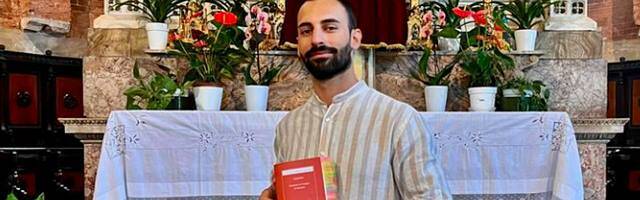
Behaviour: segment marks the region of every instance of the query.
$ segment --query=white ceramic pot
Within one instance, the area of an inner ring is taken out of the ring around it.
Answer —
[[[248,111],[266,111],[267,107],[269,91],[269,87],[267,86],[255,85],[245,85],[245,94],[246,106]]]
[[[167,45],[168,33],[168,25],[165,23],[147,23],[145,29],[146,27],[147,32],[149,48],[151,50],[163,50],[165,49]]]
[[[495,111],[495,99],[497,91],[497,87],[473,87],[468,89],[470,97],[470,106],[469,110],[471,111],[484,112]]]
[[[426,86],[424,90],[425,94],[425,98],[426,106],[427,111],[436,112],[444,112],[446,108],[447,99],[448,93],[448,86]]]
[[[443,51],[452,52],[458,52],[460,48],[460,38],[452,38],[438,37],[438,48]]]
[[[223,88],[219,87],[211,86],[199,86],[193,88],[197,110],[216,111],[220,111],[221,103],[223,95]]]
[[[534,51],[535,49],[535,44],[537,35],[537,31],[532,29],[526,29],[524,30],[516,30],[515,32],[516,46],[517,51]]]

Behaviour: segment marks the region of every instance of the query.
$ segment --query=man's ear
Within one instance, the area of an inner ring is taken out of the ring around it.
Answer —
[[[352,49],[357,49],[360,47],[362,39],[362,34],[361,30],[356,28],[356,29],[351,30],[351,32],[350,45]]]

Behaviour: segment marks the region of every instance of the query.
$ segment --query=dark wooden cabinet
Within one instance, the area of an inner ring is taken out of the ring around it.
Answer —
[[[640,196],[640,61],[626,61],[628,62],[610,63],[608,73],[608,100],[607,117],[612,118],[631,118],[625,127],[624,133],[616,135],[607,145],[607,199],[627,199],[634,196],[636,197]]]
[[[82,199],[84,190],[83,183],[83,153],[82,144],[74,137],[64,134],[64,127],[58,122],[57,118],[62,117],[70,118],[83,116],[82,60],[74,58],[65,58],[5,51],[0,50],[0,199],[4,198],[10,192],[14,193],[21,199],[33,199],[39,194],[44,192],[47,199]]]

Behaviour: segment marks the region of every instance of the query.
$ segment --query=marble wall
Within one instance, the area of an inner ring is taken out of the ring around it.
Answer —
[[[560,41],[564,43],[575,43],[574,38],[580,36],[588,38],[584,45],[537,45],[549,52],[543,55],[527,54],[511,54],[516,60],[518,67],[513,73],[523,73],[534,79],[543,80],[551,90],[550,109],[556,111],[566,111],[573,117],[589,118],[606,117],[606,63],[602,58],[600,50],[593,50],[599,35],[595,34],[542,34],[542,41],[549,43]],[[188,66],[184,60],[173,58],[165,54],[148,54],[144,52],[146,45],[145,32],[140,29],[90,29],[89,34],[89,49],[88,56],[84,58],[84,75],[85,113],[86,117],[106,117],[111,110],[124,109],[125,98],[122,94],[125,89],[134,83],[132,72],[133,65],[138,62],[144,74],[150,71],[159,70],[154,63],[160,63],[173,69],[180,75]],[[409,69],[415,66],[422,52],[398,52],[380,51],[375,53],[373,73],[373,87],[388,95],[413,106],[420,111],[425,111],[423,86],[417,81],[409,77]],[[311,94],[311,85],[308,74],[294,52],[278,51],[268,53],[261,60],[262,64],[283,63],[288,65],[270,88],[269,110],[291,110],[304,103]],[[447,110],[452,111],[466,111],[469,104],[468,95],[466,91],[468,79],[458,67],[450,77],[451,85]],[[241,75],[237,75],[235,79],[224,81],[225,93],[222,110],[244,110],[244,84]],[[441,66],[451,61],[453,55],[443,55],[431,60],[432,67]],[[564,47],[564,51],[551,51]]]

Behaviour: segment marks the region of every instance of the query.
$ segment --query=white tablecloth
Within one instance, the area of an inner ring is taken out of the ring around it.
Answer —
[[[103,142],[95,188],[94,199],[187,199],[201,197],[229,199],[253,199],[270,184],[272,165],[274,161],[273,144],[275,124],[287,113],[283,112],[208,112],[186,111],[114,111],[109,118]],[[577,146],[572,126],[567,114],[554,112],[534,113],[509,113],[503,112],[481,113],[462,112],[458,113],[422,113],[430,134],[435,137],[439,156],[454,199],[583,199],[582,177]]]

